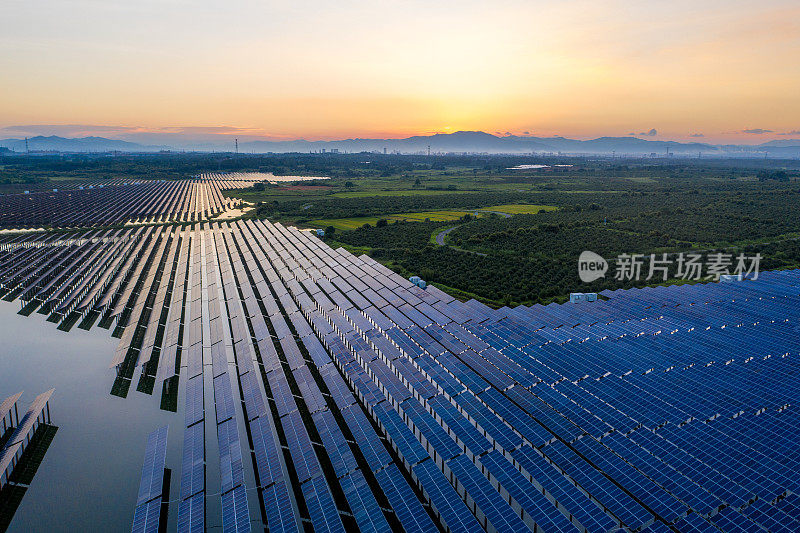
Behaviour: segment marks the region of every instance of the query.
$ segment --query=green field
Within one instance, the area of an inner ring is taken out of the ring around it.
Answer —
[[[416,196],[425,195],[452,194],[456,192],[462,193],[467,192],[475,192],[477,191],[459,190],[437,190],[417,189],[415,190],[373,190],[365,191],[339,192],[331,194],[330,197],[335,198],[359,198],[381,196]]]
[[[433,222],[438,222],[453,221],[461,219],[464,215],[469,214],[474,216],[474,212],[470,211],[425,211],[427,212],[392,214],[380,217],[360,217],[333,219],[323,219],[313,220],[304,225],[316,227],[323,227],[332,226],[339,230],[352,230],[360,227],[365,224],[376,225],[377,221],[382,218],[391,223],[397,221],[420,222],[427,220]]]
[[[499,205],[482,208],[479,210],[484,211],[494,211],[506,213],[514,215],[515,214],[535,214],[542,210],[547,211],[553,211],[557,209],[557,206],[541,205],[515,204],[507,204],[505,205]]]
[[[403,213],[380,216],[322,219],[309,221],[306,225],[317,227],[323,227],[332,226],[339,230],[352,230],[367,224],[374,226],[381,217],[391,223],[396,221],[419,222],[425,221],[438,222],[458,221],[466,214],[479,217],[490,211],[501,212],[511,214],[536,214],[542,210],[553,211],[558,207],[545,205],[513,204],[505,204],[470,210],[445,210]]]

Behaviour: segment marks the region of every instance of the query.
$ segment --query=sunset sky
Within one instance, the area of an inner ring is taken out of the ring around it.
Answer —
[[[657,129],[659,139],[752,143],[800,136],[800,9],[797,0],[565,1],[514,0],[474,1],[332,1],[83,0],[4,0],[0,25],[0,138],[34,134],[93,135],[132,139],[149,132],[325,139],[351,137],[396,137],[463,130],[585,138],[607,135],[622,136]]]

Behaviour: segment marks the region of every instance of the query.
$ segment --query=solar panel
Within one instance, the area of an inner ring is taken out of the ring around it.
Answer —
[[[251,527],[245,487],[240,485],[235,488],[221,495],[222,505],[222,522],[224,531],[245,532],[251,531]]]
[[[168,426],[165,426],[149,434],[145,451],[145,455],[137,501],[137,506],[145,503],[156,497],[161,496],[162,491],[166,458],[166,451],[168,431]]]
[[[393,463],[376,473],[377,480],[390,503],[398,520],[407,533],[438,531],[427,512],[422,506],[404,477]]]
[[[356,470],[340,479],[341,486],[353,515],[360,530],[364,531],[389,532],[391,529],[371,491],[363,475],[360,471]]]
[[[472,500],[491,526],[499,531],[529,531],[527,527],[516,513],[507,503],[484,476],[479,469],[483,465],[475,465],[465,454],[451,460],[447,463],[452,473],[458,480]]]
[[[267,524],[270,530],[279,531],[293,531],[299,529],[297,525],[298,518],[295,516],[289,491],[284,482],[279,482],[262,491],[262,496],[266,510],[267,520]]]
[[[593,531],[612,529],[616,520],[631,528],[656,531],[667,523],[688,529],[705,527],[721,509],[733,508],[710,527],[742,525],[776,529],[797,513],[796,409],[798,385],[795,379],[800,342],[796,329],[800,296],[800,271],[769,273],[747,282],[605,292],[608,300],[587,305],[534,305],[494,310],[476,301],[460,302],[433,287],[423,291],[369,257],[356,257],[296,229],[257,220],[206,225],[177,233],[168,227],[73,233],[56,238],[29,235],[5,239],[3,246],[21,246],[21,252],[0,251],[0,286],[40,300],[43,308],[107,311],[126,322],[117,357],[119,363],[138,351],[142,363],[160,348],[159,380],[174,374],[176,361],[187,368],[184,449],[178,523],[181,530],[204,528],[204,442],[203,360],[210,362],[220,449],[223,453],[228,522],[238,523],[234,494],[250,465],[242,455],[236,420],[245,421],[269,527],[303,527],[295,513],[278,439],[287,439],[293,462],[310,488],[324,481],[305,424],[313,423],[342,485],[325,489],[333,503],[345,495],[360,499],[356,459],[362,454],[377,476],[392,469],[384,441],[399,452],[403,468],[452,461],[461,471],[448,474],[476,516],[511,530],[509,512],[546,531],[581,525]],[[214,192],[185,184],[186,203],[155,199],[165,209],[208,214],[226,201]],[[273,422],[263,394],[274,401],[279,419]],[[147,525],[147,508],[139,510],[136,523]],[[355,443],[345,442],[341,422],[349,428]],[[265,315],[282,344],[276,349]],[[386,490],[401,523],[400,506]],[[552,467],[531,445],[559,465]],[[398,470],[393,481],[408,484]],[[373,517],[353,514],[357,523]],[[476,458],[484,467],[469,466]]]
[[[198,533],[205,530],[205,496],[202,492],[188,499],[181,501],[178,508],[178,513],[177,530],[181,533]]]
[[[428,460],[414,466],[413,471],[422,486],[424,493],[429,500],[434,511],[450,531],[462,531],[479,532],[483,530],[478,521],[432,460]]]
[[[153,432],[148,436],[137,501],[132,528],[132,532],[158,532],[159,528],[162,500],[168,430],[168,425]]]
[[[184,433],[183,456],[181,470],[180,496],[182,500],[186,500],[205,490],[205,437],[203,424],[196,424],[186,428]]]
[[[315,531],[325,531],[330,532],[345,531],[335,504],[327,485],[322,475],[318,475],[311,479],[307,480],[301,487],[308,508],[311,521]]]
[[[340,411],[358,447],[372,470],[377,471],[391,462],[391,458],[385,448],[372,426],[358,405],[352,405]]]

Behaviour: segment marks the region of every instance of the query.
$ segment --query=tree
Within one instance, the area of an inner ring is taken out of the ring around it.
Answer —
[[[345,182],[345,187],[348,188],[353,188],[354,186],[353,182],[352,181],[349,181]]]
[[[388,225],[388,221],[385,219],[379,219],[376,223],[376,227],[385,227]]]
[[[330,236],[334,234],[336,232],[336,228],[334,226],[330,225],[325,228],[325,234],[326,236]]]
[[[421,182],[418,176],[415,180],[414,185],[415,186],[420,186],[421,184]]]

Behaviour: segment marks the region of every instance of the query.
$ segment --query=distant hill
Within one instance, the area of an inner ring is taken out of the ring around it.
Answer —
[[[364,139],[360,138],[325,141],[292,140],[286,141],[257,140],[241,141],[239,147],[241,152],[248,153],[329,151],[352,152],[378,152],[425,153],[430,148],[432,153],[452,152],[491,153],[561,153],[567,155],[591,154],[644,155],[655,154],[659,156],[669,153],[680,155],[710,155],[744,157],[800,157],[800,139],[786,139],[770,141],[759,145],[715,145],[706,143],[651,140],[634,137],[603,137],[587,140],[571,139],[559,136],[553,137],[520,136],[512,135],[500,136],[478,131],[460,131],[455,133],[418,136],[399,139]],[[27,139],[30,151],[87,152],[153,152],[165,149],[230,152],[232,148],[231,136],[219,136],[219,140],[214,139],[199,141],[186,137],[172,135],[162,138],[152,133],[147,139],[156,142],[163,140],[163,145],[153,145],[100,137],[67,138],[56,136],[38,136]],[[25,152],[25,139],[0,139],[0,146],[19,152]]]
[[[800,147],[800,139],[783,139],[779,140],[773,140],[762,144],[759,146],[766,147],[792,148]]]
[[[146,146],[127,141],[95,137],[68,138],[57,136],[36,136],[28,138],[28,149],[32,151],[84,152],[97,152],[120,151],[132,152],[153,151],[158,151],[161,147]],[[22,152],[26,151],[25,139],[6,139],[0,141],[0,147],[6,147],[17,152]]]
[[[449,134],[436,134],[428,136],[415,136],[403,139],[352,139],[333,141],[253,141],[239,144],[244,151],[301,151],[331,149],[354,152],[363,151],[381,151],[385,148],[389,151],[412,152],[426,152],[429,146],[432,152],[482,152],[505,153],[554,152],[571,153],[609,153],[614,152],[636,154],[664,153],[669,149],[673,153],[714,153],[720,150],[715,146],[702,143],[682,143],[670,141],[656,141],[627,137],[605,137],[584,141],[560,137],[542,138],[530,136],[498,136],[478,131],[462,131]]]

